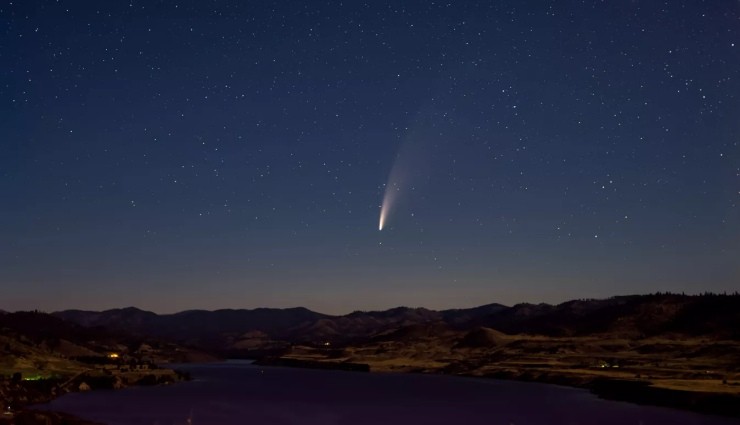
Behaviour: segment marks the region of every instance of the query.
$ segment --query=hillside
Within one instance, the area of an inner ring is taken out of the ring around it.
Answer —
[[[563,303],[555,306],[544,304],[537,305],[521,304],[491,314],[474,321],[477,325],[487,326],[508,333],[522,333],[552,336],[574,336],[604,333],[617,334],[628,337],[641,337],[671,334],[690,336],[702,335],[723,338],[740,339],[740,295],[716,295],[692,296],[672,294],[658,294],[614,297],[603,300],[576,300]]]
[[[557,305],[537,304],[521,304],[468,318],[464,321],[438,320],[402,325],[394,329],[385,329],[370,337],[336,345],[300,344],[283,353],[281,365],[299,365],[303,360],[313,367],[319,362],[340,364],[365,365],[372,371],[422,372],[536,381],[586,387],[604,397],[740,416],[740,297],[719,295],[690,296],[667,294],[618,297],[603,300],[576,300]],[[439,319],[438,315],[425,315],[426,319]]]
[[[169,361],[205,360],[213,358],[169,343],[158,341],[151,338],[132,335],[122,330],[109,330],[99,326],[85,327],[48,314],[35,312],[0,313],[0,406],[6,413],[3,420],[19,413],[17,420],[24,416],[20,409],[27,405],[42,402],[65,392],[96,388],[117,388],[130,385],[172,382],[181,378],[173,371],[157,367],[157,363]]]

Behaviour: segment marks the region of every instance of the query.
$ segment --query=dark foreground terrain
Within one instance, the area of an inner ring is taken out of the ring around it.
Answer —
[[[173,372],[153,366],[167,361],[202,361],[215,358],[256,358],[263,364],[385,372],[419,372],[546,382],[587,388],[603,397],[740,417],[740,295],[697,295],[655,294],[616,297],[600,300],[575,300],[557,305],[521,304],[509,307],[494,303],[474,308],[438,311],[403,307],[377,312],[356,312],[342,316],[323,315],[304,308],[206,311],[198,310],[162,315],[131,308],[99,312],[67,311],[47,315],[40,313],[0,314],[0,384],[0,400],[12,408],[42,399],[25,395],[12,385],[30,386],[35,378],[68,380],[42,393],[48,398],[63,392],[91,388],[160,383],[179,378]]]
[[[468,326],[439,321],[408,325],[342,344],[295,344],[277,359],[265,358],[262,362],[289,365],[305,360],[313,366],[316,362],[364,364],[372,371],[424,372],[543,382],[587,388],[602,397],[740,417],[740,341],[738,337],[738,296],[689,297],[677,295],[659,295],[648,297],[626,297],[596,301],[575,301],[557,306],[521,305],[469,320]]]
[[[95,327],[85,327],[39,312],[0,313],[0,423],[25,424],[70,424],[85,423],[67,415],[51,412],[38,412],[27,410],[28,406],[46,402],[65,393],[98,389],[116,389],[134,385],[150,385],[167,384],[188,378],[177,372],[157,365],[163,361],[208,360],[212,357],[168,343],[129,334],[121,331]]]

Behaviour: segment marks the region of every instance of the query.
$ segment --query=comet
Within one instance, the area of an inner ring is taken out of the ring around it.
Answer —
[[[382,231],[386,226],[389,218],[404,190],[410,180],[408,170],[414,167],[409,167],[408,142],[401,149],[391,169],[385,189],[381,206],[379,219],[378,230]]]
[[[423,181],[430,171],[430,156],[440,141],[440,134],[438,115],[422,109],[418,115],[412,127],[400,145],[388,176],[383,195],[378,225],[378,230],[381,231],[387,227],[390,218],[401,205],[403,201],[413,201],[413,193],[419,181]]]
[[[385,226],[387,219],[395,200],[397,195],[400,191],[399,187],[396,183],[387,185],[385,190],[380,212],[379,223],[379,231],[382,231]]]

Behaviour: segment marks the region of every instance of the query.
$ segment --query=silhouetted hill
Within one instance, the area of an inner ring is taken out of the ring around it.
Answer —
[[[606,333],[628,337],[639,337],[667,334],[702,335],[740,339],[740,295],[712,295],[692,296],[672,294],[645,295],[621,296],[597,300],[573,300],[556,305],[524,303],[509,307],[498,304],[489,304],[473,308],[436,311],[423,308],[399,307],[383,311],[358,311],[342,316],[325,315],[303,308],[277,309],[261,308],[250,310],[194,310],[162,315],[131,308],[92,312],[74,310],[54,313],[57,317],[85,326],[104,326],[167,339],[180,343],[233,355],[248,355],[269,346],[272,351],[293,343],[310,344],[349,344],[377,338],[401,337],[406,332],[419,332],[419,325],[438,324],[462,332],[485,328],[508,334],[526,334],[552,336],[580,336]]]
[[[120,344],[127,344],[132,342],[132,337],[120,331],[112,332],[97,326],[87,327],[44,313],[36,312],[16,312],[0,315],[0,328],[3,334],[13,334],[20,335],[37,344],[44,343],[52,347],[61,340],[65,340],[80,344],[86,344],[92,341],[101,344],[109,342]]]
[[[536,334],[551,336],[575,336],[602,333],[613,333],[637,337],[674,333],[680,334],[717,336],[736,339],[740,337],[740,295],[712,295],[692,296],[673,294],[644,295],[622,296],[599,300],[579,300],[569,301],[555,306],[544,304],[534,305],[522,303],[470,322],[513,334],[519,333]]]
[[[160,316],[158,324],[165,332],[174,334],[181,337],[193,332],[200,334],[208,334],[214,332],[229,332],[241,333],[254,330],[259,330],[269,334],[281,334],[287,329],[320,319],[328,316],[301,307],[285,309],[258,308],[251,310],[236,310],[228,309],[212,311],[198,310],[185,311],[171,315]]]
[[[389,310],[364,312],[357,311],[344,316],[328,316],[319,321],[305,324],[290,330],[287,335],[291,340],[296,342],[329,341],[336,343],[346,343],[352,341],[365,339],[377,334],[407,326],[438,321],[442,319],[441,313],[423,308],[397,307]]]
[[[248,355],[250,351],[259,351],[260,344],[275,348],[277,341],[308,343],[330,342],[341,343],[365,339],[381,333],[419,324],[442,322],[457,325],[507,307],[495,304],[468,309],[447,310],[440,312],[422,308],[399,307],[383,311],[358,311],[342,316],[332,316],[314,312],[305,308],[274,309],[266,308],[233,310],[229,309],[212,311],[192,310],[171,314],[159,315],[132,307],[99,312],[70,310],[53,313],[56,317],[84,326],[101,326],[113,329],[123,329],[129,332],[163,338],[179,343],[234,355]],[[255,333],[262,335],[259,339],[254,337]],[[252,347],[249,351],[243,347]]]
[[[733,339],[740,340],[740,296],[730,296],[708,295],[696,299],[674,314],[672,320],[666,324],[666,331],[681,332],[692,335],[701,335],[712,334]]]
[[[47,351],[50,355],[67,357],[90,356],[105,356],[109,351],[157,358],[162,361],[182,361],[187,358],[197,356],[209,360],[213,357],[189,350],[158,339],[148,334],[134,334],[121,327],[110,327],[102,326],[100,321],[88,327],[47,313],[22,311],[0,315],[0,337],[30,347],[31,351],[36,350]],[[70,315],[77,317],[84,317],[78,311]]]
[[[191,310],[172,314],[160,315],[130,307],[122,309],[115,309],[99,312],[72,310],[53,313],[56,317],[85,326],[102,326],[112,329],[120,329],[133,333],[161,338],[196,347],[200,347],[223,354],[231,353],[236,343],[243,340],[242,335],[251,332],[257,331],[265,334],[264,344],[273,345],[273,339],[286,339],[294,328],[307,325],[329,316],[314,312],[302,307],[283,309],[260,308],[251,310],[238,310],[226,309],[213,311]]]
[[[109,327],[113,324],[120,328],[124,328],[129,330],[146,327],[153,321],[157,319],[158,315],[154,313],[138,309],[134,307],[129,307],[121,309],[113,309],[100,312],[96,312],[77,310],[69,310],[59,313],[52,313],[58,317],[87,327],[96,326],[102,326]]]
[[[510,307],[495,303],[484,305],[478,307],[463,309],[450,309],[441,311],[442,320],[451,325],[464,325],[480,317],[483,317],[500,312],[509,308]]]
[[[174,338],[189,338],[195,335],[202,335],[217,332],[235,332],[239,333],[255,330],[261,330],[269,333],[278,332],[301,324],[307,321],[314,321],[327,316],[301,307],[286,309],[278,309],[260,308],[252,310],[238,310],[226,309],[213,311],[197,310],[189,310],[173,314],[161,315],[131,307],[121,309],[114,309],[101,312],[70,310],[53,313],[54,316],[85,326],[105,326],[111,328],[121,328],[131,331]]]
[[[409,325],[384,333],[378,335],[373,338],[374,341],[391,341],[408,343],[409,342],[425,339],[438,338],[446,335],[450,335],[454,333],[453,329],[446,323],[440,321],[430,323]]]

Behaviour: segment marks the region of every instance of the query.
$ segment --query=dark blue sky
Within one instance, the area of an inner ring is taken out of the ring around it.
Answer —
[[[660,291],[734,291],[740,287],[740,8],[738,1],[409,1],[405,2],[191,1],[4,1],[0,7],[0,309],[99,309],[132,305],[164,313],[192,308],[283,307],[301,305],[331,314],[404,305],[446,308],[497,302],[509,304]],[[391,184],[398,198],[382,232],[377,229],[385,185],[394,166],[401,178]]]

